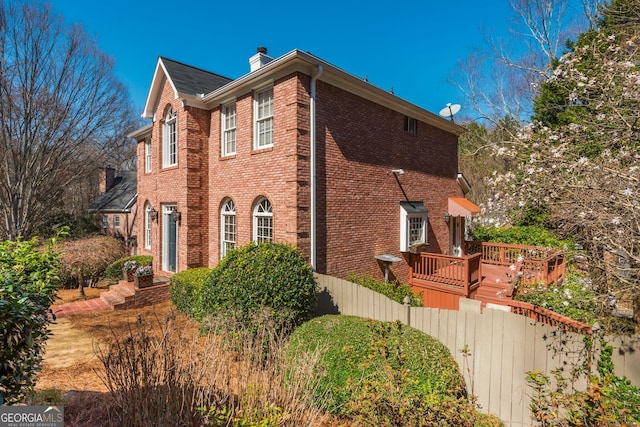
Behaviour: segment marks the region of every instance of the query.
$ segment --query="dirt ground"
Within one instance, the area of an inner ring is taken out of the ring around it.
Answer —
[[[99,378],[99,373],[103,372],[103,368],[94,351],[95,346],[108,343],[114,334],[136,321],[140,315],[146,318],[154,317],[162,318],[175,307],[168,302],[159,305],[129,310],[106,311],[80,315],[73,315],[58,320],[51,328],[53,335],[47,342],[43,366],[36,389],[56,389],[65,392],[75,390],[104,392],[108,389]]]

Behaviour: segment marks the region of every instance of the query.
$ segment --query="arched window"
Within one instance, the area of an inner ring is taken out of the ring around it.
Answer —
[[[144,247],[147,249],[151,249],[151,224],[153,219],[152,217],[151,206],[148,201],[145,205],[145,214],[144,219],[145,217],[144,228],[145,232],[144,233]]]
[[[255,243],[269,242],[273,241],[273,216],[271,203],[265,198],[259,199],[254,208],[253,215],[253,233]]]
[[[177,165],[177,116],[171,107],[169,107],[165,116],[163,127],[163,167],[169,167]]]
[[[227,199],[223,205],[221,211],[221,252],[220,259],[224,258],[229,251],[235,248],[236,244],[236,218],[235,205],[231,199]]]

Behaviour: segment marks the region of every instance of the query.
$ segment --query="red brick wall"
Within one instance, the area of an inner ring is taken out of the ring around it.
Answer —
[[[447,197],[463,195],[455,180],[457,173],[457,137],[419,121],[417,136],[404,132],[404,115],[319,81],[317,92],[318,114],[318,181],[319,185],[318,214],[318,271],[343,278],[350,272],[367,273],[382,279],[385,273],[374,257],[386,253],[400,256],[400,200],[423,201],[428,210],[429,251],[443,252],[448,250],[448,227],[443,218],[447,207]],[[396,263],[391,268],[391,276],[407,282],[408,269],[406,263]],[[406,173],[395,177],[391,169],[403,169]]]
[[[208,153],[207,138],[210,117],[210,113],[191,107],[183,107],[181,100],[175,100],[172,88],[165,83],[156,114],[156,120],[153,124],[151,143],[152,155],[152,173],[145,173],[144,162],[144,142],[140,142],[137,148],[138,162],[138,203],[142,214],[138,226],[138,246],[140,254],[148,254],[154,256],[154,271],[161,271],[162,267],[161,259],[163,218],[162,209],[163,204],[177,204],[177,208],[181,213],[181,220],[178,226],[178,271],[203,265],[207,257],[207,241],[206,222],[208,205],[206,187],[208,170],[205,166]],[[162,121],[169,104],[177,114],[178,161],[176,166],[162,169]],[[148,201],[158,213],[158,219],[152,223],[152,241],[151,250],[144,249],[144,204]]]
[[[298,80],[294,74],[274,82],[274,126],[273,147],[254,151],[253,132],[253,93],[248,93],[236,99],[236,155],[221,158],[221,150],[220,109],[213,110],[211,117],[211,129],[209,139],[209,252],[208,265],[215,266],[220,258],[220,211],[223,201],[227,198],[232,198],[236,208],[236,240],[238,247],[250,243],[253,238],[253,228],[252,219],[254,203],[262,196],[267,198],[272,203],[274,230],[274,241],[296,243],[298,229],[297,200],[297,154]]]
[[[179,255],[178,270],[204,265],[214,267],[220,259],[220,209],[224,198],[231,197],[236,207],[237,245],[245,245],[253,239],[252,214],[255,201],[262,195],[271,201],[274,217],[274,241],[295,243],[306,257],[310,257],[310,153],[309,76],[295,72],[274,82],[274,147],[260,150],[253,150],[253,92],[246,93],[236,99],[236,155],[221,158],[220,108],[206,112],[192,107],[183,108],[179,100],[173,99],[173,91],[167,85],[162,93],[152,138],[152,174],[144,173],[144,143],[138,145],[139,173],[138,188],[141,211],[147,199],[156,210],[161,211],[161,203],[176,202],[182,215],[179,231]],[[443,218],[447,208],[447,197],[463,195],[456,182],[457,166],[457,137],[420,121],[417,136],[403,132],[404,115],[319,81],[317,95],[317,168],[318,200],[317,271],[344,278],[349,272],[368,273],[382,279],[383,270],[374,257],[385,252],[400,256],[400,200],[422,200],[429,210],[429,251],[446,253],[449,244],[448,228]],[[160,119],[169,103],[178,114],[178,167],[161,170],[162,129]],[[156,271],[160,268],[162,215],[152,228],[152,251]],[[408,267],[404,262],[391,267],[391,276],[407,282]],[[144,236],[144,220],[138,222],[138,236]],[[139,238],[139,253],[145,253],[144,238]],[[396,176],[390,170],[404,168],[405,174]]]

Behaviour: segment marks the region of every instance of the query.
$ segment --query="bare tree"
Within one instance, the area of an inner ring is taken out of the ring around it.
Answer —
[[[13,240],[20,236],[29,237],[37,226],[52,208],[59,206],[66,189],[72,188],[87,177],[87,172],[95,169],[96,162],[104,162],[105,154],[114,142],[123,140],[131,122],[123,117],[123,112],[129,113],[131,109],[128,94],[122,84],[114,78],[114,61],[104,54],[79,26],[66,26],[61,16],[55,15],[49,5],[24,2],[0,2],[0,153],[0,236]]]
[[[450,80],[460,89],[464,96],[466,105],[471,112],[466,113],[471,119],[484,121],[490,126],[499,126],[501,120],[508,117],[526,122],[532,114],[532,100],[538,92],[539,84],[550,77],[555,63],[562,54],[566,42],[588,27],[592,21],[592,11],[600,0],[583,0],[584,5],[583,12],[570,8],[571,0],[509,0],[513,15],[509,22],[508,37],[500,37],[492,31],[485,31],[484,46],[479,46],[466,58],[460,61]]]

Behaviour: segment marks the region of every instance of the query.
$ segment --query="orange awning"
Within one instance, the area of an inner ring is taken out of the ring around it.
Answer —
[[[481,208],[476,205],[468,200],[464,198],[457,198],[449,197],[448,200],[448,213],[452,216],[474,216],[481,212]]]

